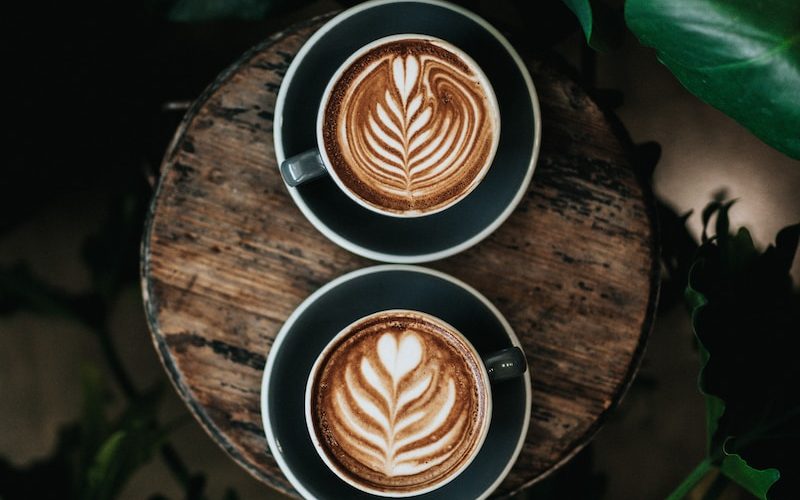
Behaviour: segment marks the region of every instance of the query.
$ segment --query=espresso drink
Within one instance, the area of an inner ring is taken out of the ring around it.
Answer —
[[[423,215],[443,209],[467,195],[481,180],[493,158],[499,135],[499,117],[491,88],[475,65],[435,41],[411,38],[388,42],[368,50],[345,69],[333,87],[324,110],[323,147],[336,174],[349,191],[368,205],[382,211],[397,214]]]
[[[480,359],[459,335],[431,317],[410,311],[389,311],[366,317],[350,327],[326,352],[318,362],[314,378],[309,383],[309,426],[329,464],[344,479],[363,490],[390,496],[411,495],[432,489],[457,475],[475,456],[485,435],[489,418],[489,390]]]

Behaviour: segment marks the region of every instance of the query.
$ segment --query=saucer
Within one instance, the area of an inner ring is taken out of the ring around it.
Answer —
[[[509,324],[495,307],[476,290],[449,275],[422,267],[398,265],[383,265],[358,270],[335,279],[312,294],[290,316],[278,334],[269,353],[262,382],[261,405],[263,423],[270,449],[282,471],[296,490],[306,498],[380,498],[356,489],[337,477],[323,462],[313,445],[305,423],[304,396],[307,379],[315,360],[329,342],[340,330],[360,317],[385,309],[411,309],[429,313],[454,326],[484,355],[520,343]],[[522,447],[529,424],[531,396],[529,371],[522,377],[492,384],[493,410],[489,430],[484,444],[472,463],[452,481],[433,491],[412,498],[423,499],[485,498],[499,485],[511,469]]]
[[[434,0],[417,0],[407,1],[379,0],[361,4],[343,12],[326,23],[303,45],[288,68],[277,97],[275,112],[274,142],[278,164],[288,157],[316,148],[316,116],[326,84],[348,56],[367,43],[386,36],[402,33],[417,33],[441,38],[455,45],[474,59],[492,83],[498,102],[501,120],[500,142],[492,166],[478,187],[456,205],[436,214],[413,218],[399,218],[382,215],[361,207],[340,190],[330,175],[287,190],[307,219],[330,240],[353,253],[379,261],[407,263],[425,262],[443,258],[465,250],[485,238],[502,224],[521,200],[529,185],[539,152],[541,126],[538,99],[530,76],[521,58],[502,35],[482,18],[458,6]]]

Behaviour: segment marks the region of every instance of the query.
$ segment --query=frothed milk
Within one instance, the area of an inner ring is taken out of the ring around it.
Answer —
[[[372,48],[352,62],[341,74],[333,86],[325,108],[322,132],[324,152],[336,174],[349,191],[364,203],[379,210],[399,214],[429,214],[448,207],[468,194],[482,179],[491,163],[498,143],[500,122],[493,91],[478,67],[445,43],[435,40],[409,38],[391,41]]]
[[[480,359],[458,334],[432,317],[411,311],[389,311],[367,317],[350,326],[347,331],[319,360],[314,379],[310,381],[309,427],[316,437],[326,460],[345,479],[364,490],[394,496],[417,494],[434,488],[458,474],[473,458],[484,437],[488,423],[489,390]]]

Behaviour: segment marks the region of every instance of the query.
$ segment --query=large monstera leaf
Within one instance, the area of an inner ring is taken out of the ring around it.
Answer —
[[[709,458],[722,472],[760,498],[800,498],[800,469],[796,455],[800,445],[800,365],[795,348],[800,335],[800,293],[793,290],[789,271],[797,248],[800,224],[788,227],[778,234],[775,245],[759,254],[746,228],[729,235],[727,211],[731,204],[714,204],[703,213],[704,223],[717,212],[717,237],[705,238],[690,274],[687,298],[693,309],[693,324],[705,361],[699,381],[701,391],[707,395]]]
[[[800,159],[800,2],[795,0],[626,0],[625,17],[628,26],[643,44],[655,48],[659,58],[691,93],[732,117],[768,144],[792,157]]]

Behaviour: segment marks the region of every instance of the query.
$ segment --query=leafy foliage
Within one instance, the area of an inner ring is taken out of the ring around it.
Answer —
[[[607,51],[621,44],[624,28],[620,13],[614,10],[600,0],[563,0],[565,4],[576,16],[585,34],[588,44],[597,51]]]
[[[116,419],[109,419],[107,413],[110,400],[108,390],[99,371],[87,366],[82,372],[83,404],[82,416],[79,422],[65,426],[60,432],[55,452],[46,458],[26,467],[17,467],[0,458],[0,497],[10,500],[17,499],[59,499],[70,498],[86,500],[104,500],[114,498],[138,467],[149,460],[175,425],[159,427],[155,419],[161,392],[160,388],[151,391],[131,402],[123,413]]]
[[[794,0],[770,0],[762,3],[743,0],[626,0],[624,15],[626,25],[639,39],[642,44],[655,48],[658,57],[691,93],[730,116],[768,144],[791,157],[800,159],[800,102],[797,98],[797,90],[800,86],[800,4]],[[561,0],[577,16],[590,47],[604,52],[615,45],[623,31],[613,11],[598,0]]]
[[[693,310],[693,327],[702,347],[703,366],[699,382],[701,391],[707,395],[707,416],[710,460],[721,468],[722,472],[761,498],[797,498],[800,493],[800,474],[794,454],[800,443],[800,366],[792,346],[800,333],[800,294],[793,289],[789,272],[798,244],[800,224],[785,228],[777,235],[775,244],[762,253],[757,250],[747,229],[730,234],[728,211],[733,202],[714,202],[703,213],[704,227],[716,214],[716,235],[710,238],[704,228],[703,241],[690,274],[686,297]]]
[[[88,238],[83,249],[83,257],[91,277],[91,288],[83,292],[69,293],[42,280],[22,263],[0,268],[0,315],[23,311],[62,317],[83,324],[92,332],[102,348],[109,368],[125,398],[124,408],[116,418],[109,418],[110,390],[103,375],[95,368],[85,368],[82,373],[83,400],[81,419],[61,429],[54,453],[27,466],[19,467],[0,457],[0,498],[5,500],[26,499],[63,499],[100,500],[116,498],[131,476],[158,452],[183,488],[187,499],[204,499],[206,481],[203,473],[190,473],[178,454],[165,439],[188,415],[164,425],[156,417],[163,390],[160,385],[143,392],[135,388],[113,344],[105,322],[121,290],[137,280],[139,239],[150,190],[140,178],[125,180],[112,197],[107,220],[96,233]],[[236,500],[236,492],[228,489],[224,498]]]
[[[800,158],[800,104],[797,90],[800,86],[800,4],[795,0],[772,0],[761,2],[741,0],[626,0],[625,17],[628,26],[644,45],[655,48],[659,58],[690,92],[733,118],[767,143],[791,157]]]

